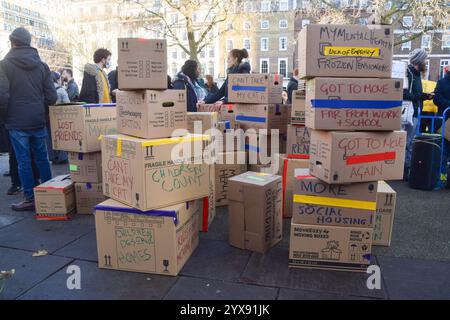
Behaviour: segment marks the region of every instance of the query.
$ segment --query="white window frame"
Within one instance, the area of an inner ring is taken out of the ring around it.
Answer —
[[[441,59],[440,62],[440,70],[439,75],[440,75],[439,79],[441,79],[443,76],[443,70],[446,66],[450,66],[450,59]]]
[[[260,50],[263,51],[269,51],[269,38],[267,37],[261,37],[260,42]],[[267,46],[265,49],[263,46],[263,40],[266,40],[267,42]]]
[[[409,50],[411,50],[411,41],[408,41],[401,44],[401,49],[402,51],[406,49]],[[403,36],[402,40],[404,38]]]
[[[447,48],[450,49],[450,33],[446,33],[448,34],[442,34],[442,40],[441,49],[443,50]]]
[[[266,30],[270,28],[270,22],[267,20],[261,20],[260,23],[260,29],[262,30]],[[267,23],[267,27],[263,27],[264,22],[265,23]]]
[[[284,36],[279,38],[279,51],[287,51],[288,49],[288,38]],[[285,40],[285,48],[282,48],[282,40]]]
[[[271,8],[271,1],[262,1],[261,4],[260,12],[270,12]]]
[[[413,21],[413,17],[411,16],[404,16],[402,19],[402,25],[405,27],[412,27]]]
[[[279,11],[281,12],[285,12],[289,10],[289,1],[287,0],[279,0]],[[282,6],[283,4],[283,8]]]
[[[289,25],[288,20],[286,19],[281,19],[279,22],[279,28],[282,29],[287,29]],[[286,25],[284,26],[282,26],[282,25],[283,22],[283,25]]]
[[[243,41],[243,49],[244,47],[247,51],[251,51],[251,39],[249,38],[244,38]],[[247,49],[246,44],[247,40],[249,45]]]
[[[286,65],[286,71],[284,75],[283,73],[283,77],[286,78],[288,77],[288,58],[279,58],[278,61],[278,73],[281,75],[282,74],[280,69],[281,65],[281,62],[284,61]]]
[[[425,27],[431,27],[433,24],[433,16],[425,16],[424,19],[425,20],[424,23]]]
[[[233,39],[227,39],[226,44],[226,49],[227,51],[231,51],[234,47]],[[230,48],[229,44],[231,43],[231,48]]]
[[[263,62],[267,62],[267,74],[271,73],[270,72],[270,59],[268,58],[260,58],[260,63],[259,65],[260,73],[265,73],[262,70],[262,64]]]
[[[423,36],[422,34],[421,43],[421,48],[424,49],[431,49],[431,44],[432,38],[431,40],[431,35],[425,34]],[[424,39],[428,39],[428,45],[424,45]]]

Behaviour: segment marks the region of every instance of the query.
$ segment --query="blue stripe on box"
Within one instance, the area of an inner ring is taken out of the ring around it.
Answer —
[[[264,117],[254,117],[241,115],[237,115],[239,116],[236,116],[236,121],[244,121],[251,122],[266,123],[266,118]]]
[[[232,91],[248,91],[261,92],[265,92],[267,88],[268,87],[262,86],[247,86],[237,85],[233,85],[232,87]]]
[[[91,107],[89,108],[98,107],[116,107],[116,104],[114,103],[110,104],[84,104],[80,106],[87,107]]]
[[[92,189],[92,184],[88,182],[87,184],[86,182],[86,187],[88,190]]]
[[[258,147],[257,147],[250,145],[246,144],[245,147],[246,151],[250,151],[259,153],[260,152],[260,148]]]
[[[403,106],[402,105],[402,101],[383,100],[379,101],[371,100],[335,100],[319,99],[311,100],[311,108],[321,108],[340,109],[344,108],[363,109],[389,109]]]
[[[135,214],[142,215],[158,217],[169,217],[173,218],[175,226],[176,225],[178,224],[177,212],[174,210],[155,210],[143,211],[133,208],[123,208],[101,205],[97,205],[96,207],[95,205],[95,210],[102,211],[107,211],[125,213]]]
[[[83,154],[82,153],[78,153],[78,160],[82,161],[83,159]]]

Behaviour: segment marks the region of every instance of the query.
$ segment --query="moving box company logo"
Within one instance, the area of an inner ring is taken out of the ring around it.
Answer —
[[[124,109],[121,105],[119,108],[119,113],[121,117],[125,117],[136,118],[142,119],[142,114],[141,112],[137,112],[128,110],[124,110]]]

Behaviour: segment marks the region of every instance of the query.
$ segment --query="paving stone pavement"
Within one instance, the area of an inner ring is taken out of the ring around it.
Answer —
[[[382,290],[369,290],[366,285],[368,274],[362,273],[324,271],[288,268],[289,220],[284,221],[283,241],[264,255],[231,247],[227,241],[228,220],[226,207],[218,208],[216,218],[208,233],[201,233],[199,246],[181,271],[179,277],[173,277],[99,269],[97,265],[97,255],[94,216],[77,216],[70,222],[37,222],[31,213],[14,213],[9,208],[9,204],[21,197],[9,197],[4,194],[9,186],[8,178],[0,177],[0,250],[0,270],[16,269],[15,275],[7,281],[0,299],[66,299],[124,299],[187,300],[222,299],[233,300],[246,299],[279,300],[392,299],[450,299],[450,195],[449,191],[433,192],[416,192],[407,188],[401,181],[392,184],[399,194],[399,205],[397,209],[392,247],[386,248],[376,247],[373,263],[381,267]],[[71,290],[67,289],[68,267],[75,265],[81,269],[81,290]],[[7,169],[7,157],[0,157],[0,174]],[[38,257],[31,256],[36,250],[46,250],[49,255]],[[53,170],[59,174],[66,172],[67,166],[57,166]]]

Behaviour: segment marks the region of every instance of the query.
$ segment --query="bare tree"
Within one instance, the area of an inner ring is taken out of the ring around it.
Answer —
[[[155,1],[124,0],[120,0],[123,19],[123,23],[147,30],[156,32],[164,38],[168,38],[172,44],[180,48],[193,60],[199,61],[198,56],[215,38],[220,37],[223,33],[227,32],[227,28],[222,28],[222,23],[232,21],[238,0],[161,0],[159,6],[155,6]],[[178,30],[185,30],[186,34],[186,38],[181,37]],[[203,16],[199,18],[200,13]]]

